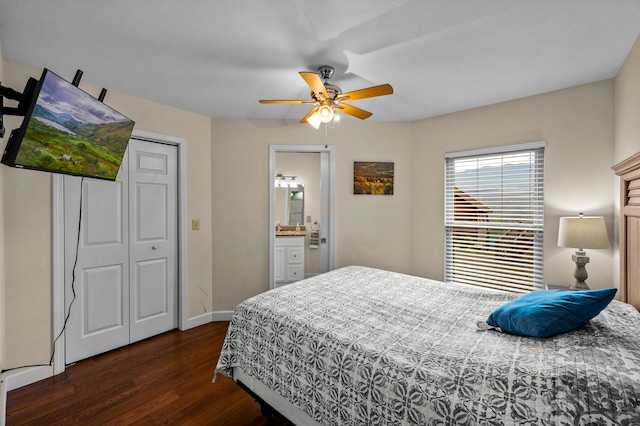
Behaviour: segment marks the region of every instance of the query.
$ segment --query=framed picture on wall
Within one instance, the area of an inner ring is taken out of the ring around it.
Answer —
[[[385,195],[393,195],[394,187],[394,162],[356,162],[354,164],[354,194]]]

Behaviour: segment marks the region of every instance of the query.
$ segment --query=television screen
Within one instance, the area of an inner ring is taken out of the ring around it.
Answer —
[[[115,180],[135,123],[131,120],[52,72],[45,69],[39,81],[21,127],[12,132],[1,160],[4,164],[15,167],[111,180]]]

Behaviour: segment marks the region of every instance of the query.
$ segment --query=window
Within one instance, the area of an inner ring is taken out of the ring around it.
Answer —
[[[445,281],[468,284],[494,289],[523,293],[543,287],[543,202],[544,142],[539,142],[492,149],[450,153],[446,154],[445,201]]]

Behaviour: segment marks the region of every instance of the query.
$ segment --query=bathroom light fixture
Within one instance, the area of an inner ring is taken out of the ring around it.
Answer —
[[[287,188],[285,187],[295,188],[298,186],[303,186],[303,184],[297,180],[297,176],[289,175],[284,175],[280,173],[275,175],[274,184],[275,187],[282,187]]]

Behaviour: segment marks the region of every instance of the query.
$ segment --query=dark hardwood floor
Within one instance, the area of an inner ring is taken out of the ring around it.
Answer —
[[[260,411],[260,405],[234,382],[220,375],[215,383],[211,382],[227,327],[229,322],[215,322],[182,332],[175,330],[117,350],[87,359],[67,368],[64,373],[12,391],[8,393],[6,412],[6,425],[15,425],[161,425],[171,424],[188,425],[263,425],[265,420]],[[275,418],[275,425],[285,425],[281,419]]]

